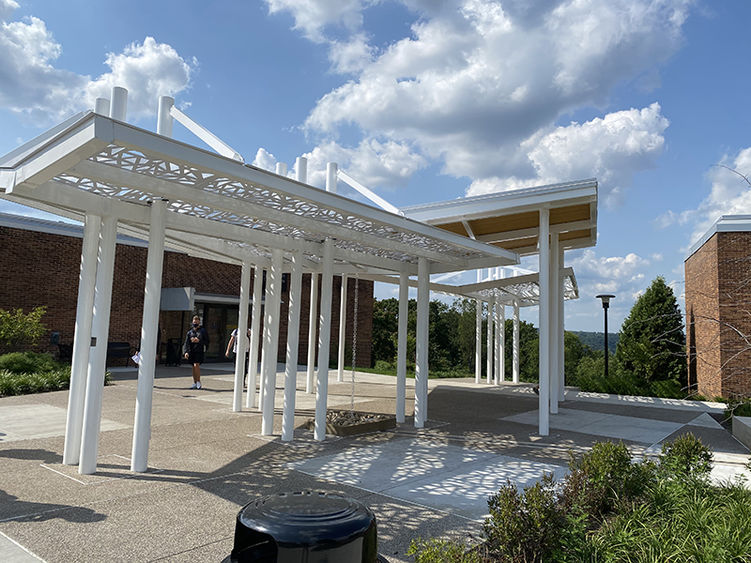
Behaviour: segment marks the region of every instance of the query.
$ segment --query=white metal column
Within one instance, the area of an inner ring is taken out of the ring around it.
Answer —
[[[519,383],[520,375],[520,329],[519,324],[520,320],[519,309],[519,302],[516,298],[513,303],[513,331],[512,354],[512,379],[513,383]]]
[[[416,345],[415,397],[415,407],[414,424],[416,428],[423,428],[427,419],[428,361],[430,276],[428,260],[421,256],[418,260],[418,285],[417,308]]]
[[[270,289],[266,302],[265,314],[267,319],[267,326],[268,330],[265,334],[264,348],[266,365],[265,364],[264,390],[262,410],[262,435],[271,435],[273,430],[278,346],[279,336],[283,257],[283,251],[279,249],[272,249],[272,256],[267,285]]]
[[[79,283],[74,337],[72,355],[71,374],[64,446],[63,464],[72,465],[79,463],[80,454],[86,379],[91,341],[91,334],[98,251],[101,222],[100,216],[87,213],[85,217],[79,277]]]
[[[299,250],[292,255],[292,270],[290,282],[288,316],[288,320],[283,409],[282,434],[282,441],[292,441],[294,432],[294,422],[297,376],[300,323],[302,288],[303,252]]]
[[[486,349],[486,378],[487,384],[491,384],[493,376],[493,362],[494,350],[493,345],[494,341],[493,336],[494,314],[494,301],[492,299],[487,302],[487,314]]]
[[[92,328],[91,347],[89,358],[83,418],[79,470],[80,474],[93,474],[96,470],[102,399],[106,361],[115,255],[117,227],[117,218],[108,216],[103,217],[99,244]]]
[[[254,269],[252,314],[251,321],[250,351],[248,365],[248,385],[246,399],[246,408],[252,408],[255,404],[256,388],[258,369],[258,351],[261,334],[262,285],[263,275],[263,269],[257,265]]]
[[[539,225],[539,404],[539,434],[546,437],[549,433],[550,362],[549,354],[550,348],[550,316],[549,312],[550,298],[550,273],[549,216],[549,209],[545,208],[540,210]]]
[[[481,381],[482,367],[482,301],[478,299],[475,299],[476,313],[476,325],[475,360],[475,383],[479,385]]]
[[[138,367],[138,377],[131,461],[131,470],[137,472],[146,472],[148,464],[148,454],[151,431],[151,421],[154,378],[157,355],[157,349],[164,250],[165,226],[168,201],[156,197],[151,203],[148,246],[140,347],[141,360]]]
[[[550,238],[550,295],[549,299],[550,307],[549,311],[550,319],[550,335],[549,346],[550,368],[550,410],[551,414],[558,414],[559,381],[559,359],[558,346],[559,342],[558,333],[559,326],[558,317],[559,311],[558,304],[560,289],[559,262],[559,254],[558,250],[559,244],[558,233],[551,233]]]
[[[324,243],[322,266],[320,318],[318,364],[316,392],[316,405],[314,435],[314,439],[322,442],[325,438],[329,365],[330,347],[331,319],[333,272],[333,246],[331,239],[327,238]]]
[[[565,311],[564,306],[565,299],[564,290],[564,282],[563,271],[565,266],[563,245],[559,242],[559,264],[558,283],[559,290],[558,311],[558,320],[559,350],[558,354],[559,376],[558,380],[559,384],[558,395],[559,401],[565,401],[565,326],[564,315]]]
[[[317,312],[318,298],[318,283],[319,275],[315,272],[311,272],[310,295],[309,326],[308,343],[307,364],[306,393],[312,394],[314,390],[315,361],[316,351],[318,320]]]
[[[343,274],[341,277],[340,300],[339,328],[338,343],[338,363],[337,382],[343,382],[345,354],[345,346],[347,311],[347,276]]]
[[[240,412],[242,408],[243,382],[244,376],[250,362],[246,360],[246,354],[248,351],[248,340],[247,336],[248,328],[248,313],[250,298],[250,277],[252,265],[246,259],[242,265],[241,271],[240,290],[240,294],[236,340],[237,353],[235,359],[235,367],[233,397],[233,412]]]
[[[499,327],[499,344],[498,348],[499,352],[499,367],[498,365],[499,380],[501,383],[505,381],[505,305],[500,301],[498,305]]]
[[[409,275],[406,271],[400,271],[399,298],[398,323],[397,364],[396,399],[396,419],[398,423],[404,423],[405,417],[406,377],[407,348],[408,309]]]
[[[494,320],[495,327],[494,330],[494,381],[495,385],[501,385],[502,369],[501,363],[502,359],[501,352],[501,334],[503,329],[501,323],[501,315],[502,305],[500,301],[496,298],[494,310],[495,311]]]

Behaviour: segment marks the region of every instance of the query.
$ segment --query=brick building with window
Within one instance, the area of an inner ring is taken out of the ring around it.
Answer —
[[[41,347],[57,355],[56,339],[65,346],[72,343],[74,333],[83,229],[80,224],[47,220],[0,213],[0,309],[22,309],[26,313],[38,306],[47,306],[42,321],[49,332]],[[179,252],[165,251],[162,281],[162,309],[160,313],[160,362],[165,360],[167,344],[171,340],[181,346],[193,314],[197,314],[202,318],[211,340],[206,360],[225,360],[224,354],[231,331],[237,326],[241,266],[188,256]],[[147,249],[146,241],[118,235],[109,334],[109,342],[129,342],[134,352],[139,347],[142,319]],[[373,281],[359,279],[358,284],[357,366],[370,366],[373,301]],[[304,274],[298,362],[305,365],[307,356],[310,297],[310,274]],[[348,278],[345,361],[350,364],[354,317],[355,278]],[[341,277],[335,275],[332,304],[331,357],[335,359],[338,345]],[[286,351],[288,283],[283,283],[278,360],[283,363]],[[174,299],[183,294],[184,299]]]
[[[721,216],[691,249],[685,264],[686,325],[689,386],[705,398],[751,396],[751,215]]]

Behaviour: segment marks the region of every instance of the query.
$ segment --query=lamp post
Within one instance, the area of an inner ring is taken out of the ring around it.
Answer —
[[[600,294],[595,297],[601,299],[604,312],[604,345],[605,367],[604,374],[606,379],[608,376],[609,351],[608,346],[608,314],[609,303],[611,299],[615,298],[615,295],[609,294]]]

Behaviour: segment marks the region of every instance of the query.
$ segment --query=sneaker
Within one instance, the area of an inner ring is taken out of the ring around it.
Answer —
[[[202,390],[202,386],[200,381],[198,382],[196,382],[196,389],[200,390],[201,388]]]
[[[198,383],[194,383],[190,388],[192,390],[200,388],[198,387]]]

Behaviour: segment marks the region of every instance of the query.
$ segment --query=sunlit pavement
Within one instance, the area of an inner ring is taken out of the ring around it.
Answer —
[[[204,365],[204,390],[190,390],[190,368],[159,368],[155,385],[149,472],[136,474],[129,471],[136,384],[135,369],[113,369],[114,384],[105,388],[97,473],[80,476],[76,467],[61,465],[67,392],[0,398],[0,561],[88,561],[109,559],[119,561],[218,561],[230,553],[236,513],[246,503],[266,494],[305,489],[335,491],[357,498],[372,508],[378,518],[379,550],[392,561],[407,561],[404,553],[412,538],[445,535],[456,537],[477,536],[487,508],[486,498],[509,480],[519,487],[530,485],[545,472],[563,476],[570,452],[581,453],[603,439],[622,440],[636,457],[658,454],[662,443],[690,430],[715,450],[714,478],[729,478],[742,473],[749,454],[721,425],[722,405],[569,392],[558,413],[550,417],[550,436],[537,435],[537,398],[528,385],[476,386],[472,380],[431,380],[427,425],[415,430],[411,417],[414,380],[408,380],[407,421],[392,431],[316,442],[304,425],[314,408],[316,396],[305,393],[305,371],[298,372],[294,442],[280,442],[283,373],[277,375],[275,436],[260,436],[260,413],[254,409],[231,413],[233,370],[229,364]],[[329,377],[329,407],[394,413],[395,378],[357,372],[353,396],[350,371],[339,384],[334,370]]]

